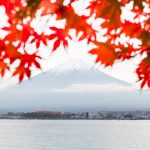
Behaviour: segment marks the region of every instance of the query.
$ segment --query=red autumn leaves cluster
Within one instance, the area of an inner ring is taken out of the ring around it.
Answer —
[[[52,47],[52,51],[55,51],[62,44],[67,49],[69,42],[72,38],[69,33],[71,29],[75,29],[77,37],[81,33],[78,41],[87,39],[87,44],[92,43],[96,46],[88,52],[89,54],[97,56],[95,62],[100,63],[106,66],[112,66],[116,61],[130,59],[135,57],[138,55],[146,55],[140,63],[136,71],[139,81],[141,81],[141,89],[146,85],[150,86],[150,17],[150,0],[88,0],[88,5],[85,9],[90,13],[80,15],[75,11],[74,4],[78,2],[77,0],[71,0],[66,2],[65,0],[5,0],[0,0],[0,5],[4,6],[8,17],[9,26],[2,27],[1,30],[8,32],[4,38],[0,37],[0,73],[2,77],[4,76],[7,71],[11,71],[13,76],[18,76],[20,82],[26,77],[30,78],[32,71],[32,67],[41,69],[40,64],[41,56],[38,55],[38,50],[43,43],[46,47],[49,40],[54,40],[54,43]],[[45,32],[37,33],[31,24],[38,10],[42,10],[41,16],[56,15],[56,20],[65,20],[65,28],[59,28],[54,25],[48,28],[52,31],[49,35],[44,33]],[[102,29],[106,29],[106,33],[102,35],[106,39],[105,42],[99,41],[98,36],[99,30],[96,30],[90,22],[88,21],[91,17],[95,20],[99,19],[103,20],[99,27]],[[127,5],[131,5],[130,11],[135,14],[133,20],[122,18],[123,11]],[[33,53],[31,55],[26,47],[27,44],[32,44],[35,43],[37,50]],[[138,47],[134,46],[134,42],[131,42],[131,39],[135,39],[141,42]],[[129,38],[126,43],[120,41],[122,35]],[[17,61],[19,62],[15,69],[11,70],[11,66]]]

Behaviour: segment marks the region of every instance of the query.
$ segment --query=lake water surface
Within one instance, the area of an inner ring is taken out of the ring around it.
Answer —
[[[0,120],[0,150],[150,150],[150,121],[108,121],[72,120],[50,120],[46,121],[40,120]]]

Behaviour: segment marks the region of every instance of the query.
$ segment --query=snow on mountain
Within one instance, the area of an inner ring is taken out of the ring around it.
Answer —
[[[129,83],[116,79],[110,76],[105,74],[94,68],[92,68],[85,63],[81,61],[75,60],[72,60],[65,62],[49,71],[36,76],[29,80],[24,81],[22,84],[15,86],[12,87],[18,87],[23,89],[28,88],[26,89],[35,88],[40,88],[38,87],[45,88],[49,88],[62,87],[67,86],[73,84],[82,84],[80,83],[88,84],[86,83],[95,84],[109,84],[113,83],[127,86],[131,85]]]

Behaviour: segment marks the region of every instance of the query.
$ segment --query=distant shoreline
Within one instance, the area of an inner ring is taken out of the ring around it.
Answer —
[[[54,121],[58,120],[63,121],[63,120],[70,121],[142,121],[147,120],[145,121],[150,121],[150,119],[20,119],[8,118],[0,118],[0,120],[21,120],[19,121],[24,120],[35,120],[36,121],[37,120],[42,121],[46,120],[44,121],[53,121],[54,120]]]
[[[13,112],[4,113],[0,114],[0,119],[22,120],[150,120],[150,111],[109,111],[91,112],[85,112],[77,113],[79,112],[74,113],[70,112],[64,112],[46,111],[34,111],[36,112],[31,112],[23,113],[25,112],[11,113]]]

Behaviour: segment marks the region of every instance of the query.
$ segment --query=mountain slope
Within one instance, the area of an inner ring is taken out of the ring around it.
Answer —
[[[98,69],[91,68],[86,64],[85,64],[82,62],[73,62],[75,63],[69,61],[68,63],[62,64],[51,70],[47,72],[41,74],[29,80],[25,81],[21,84],[20,83],[19,88],[23,88],[21,89],[28,88],[39,88],[37,87],[45,88],[49,88],[62,87],[67,86],[71,84],[75,84],[79,83],[79,84],[83,83],[102,84],[106,84],[115,83],[127,86],[131,85],[130,84],[126,82],[116,79],[97,70]],[[12,87],[15,88],[19,86],[17,85]],[[66,65],[69,64],[68,66]]]

